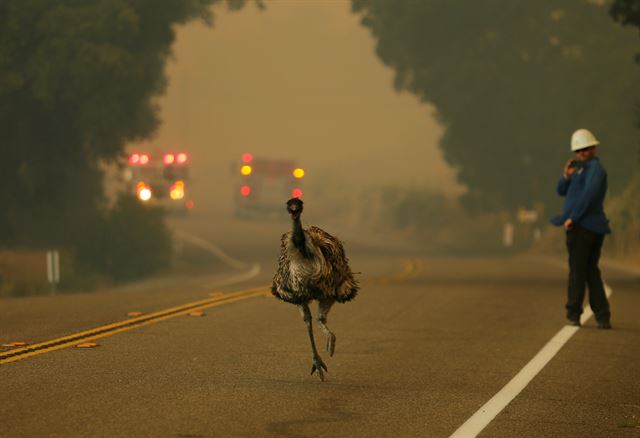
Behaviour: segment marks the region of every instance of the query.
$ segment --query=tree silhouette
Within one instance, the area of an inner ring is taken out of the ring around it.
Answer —
[[[381,60],[395,71],[395,88],[412,92],[422,100],[434,104],[439,118],[446,129],[440,144],[446,160],[459,170],[458,179],[469,188],[464,200],[467,207],[488,210],[543,204],[549,206],[556,204],[553,188],[563,162],[570,157],[569,138],[575,129],[585,127],[596,133],[602,144],[600,155],[610,171],[610,185],[614,191],[623,187],[635,164],[629,157],[636,145],[631,112],[640,86],[632,59],[636,41],[633,35],[613,22],[601,2],[582,0],[566,0],[561,4],[551,0],[506,2],[497,0],[458,2],[443,0],[352,0],[352,8],[377,41],[376,51]]]
[[[23,0],[0,2],[0,242],[36,244],[67,243],[77,239],[78,231],[99,221],[104,209],[101,163],[115,160],[122,155],[125,143],[148,137],[158,125],[158,108],[154,99],[166,90],[164,69],[175,37],[175,26],[197,18],[212,24],[211,5],[223,0]],[[228,8],[240,9],[245,0],[226,0]]]

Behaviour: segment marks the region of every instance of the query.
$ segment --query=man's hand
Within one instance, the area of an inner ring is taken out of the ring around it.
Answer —
[[[568,218],[564,223],[564,229],[567,231],[571,230],[573,227],[573,222],[571,218]]]
[[[566,180],[569,180],[575,171],[576,169],[570,165],[575,161],[573,159],[569,159],[566,163],[564,167],[564,170],[563,175]]]

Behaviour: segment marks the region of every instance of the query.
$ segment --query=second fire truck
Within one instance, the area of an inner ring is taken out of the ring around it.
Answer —
[[[290,160],[256,157],[246,152],[234,166],[234,172],[237,176],[234,199],[236,217],[242,218],[262,218],[270,216],[278,217],[282,215],[286,201],[291,198],[301,198],[303,194],[302,189],[302,181],[306,171]]]

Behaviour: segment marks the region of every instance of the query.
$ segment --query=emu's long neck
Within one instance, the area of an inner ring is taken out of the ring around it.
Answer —
[[[293,220],[293,225],[292,240],[295,247],[305,256],[307,256],[307,252],[305,242],[305,236],[302,227],[300,215]]]

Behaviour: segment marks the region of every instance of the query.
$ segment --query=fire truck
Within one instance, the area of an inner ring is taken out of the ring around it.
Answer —
[[[241,155],[239,162],[234,163],[233,169],[237,176],[234,199],[236,218],[253,218],[278,217],[282,216],[286,201],[291,198],[301,198],[303,194],[302,189],[302,180],[306,172],[291,160],[284,160],[256,157],[249,153]]]
[[[189,155],[185,152],[156,152],[152,153],[148,152],[134,152],[129,155],[128,162],[124,172],[124,180],[129,186],[131,191],[141,202],[160,206],[168,210],[181,211],[189,210],[194,207],[194,201],[188,197],[189,173]]]

